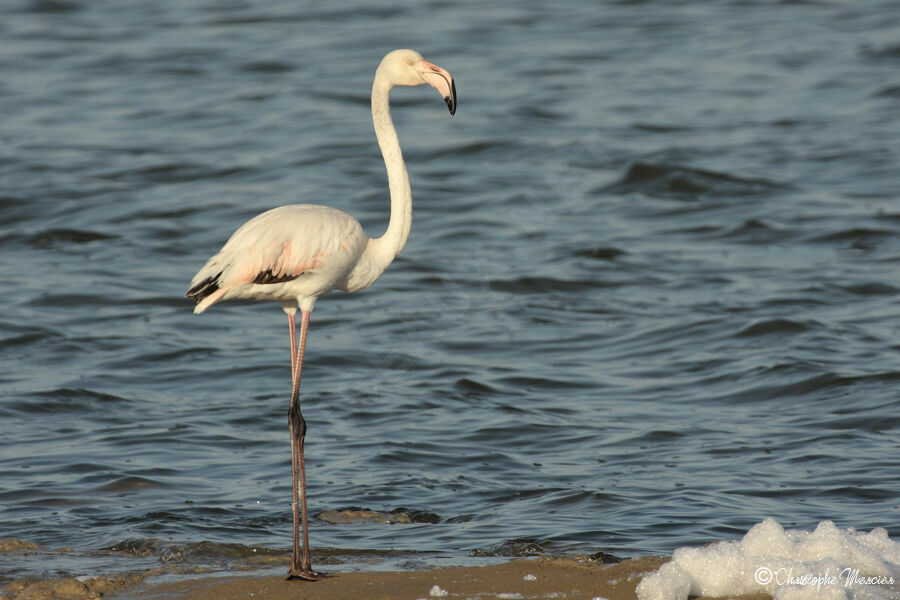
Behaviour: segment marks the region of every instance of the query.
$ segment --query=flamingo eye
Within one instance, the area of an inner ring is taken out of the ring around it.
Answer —
[[[415,63],[416,62],[412,59],[408,59],[407,62],[407,63],[409,66],[413,66]]]

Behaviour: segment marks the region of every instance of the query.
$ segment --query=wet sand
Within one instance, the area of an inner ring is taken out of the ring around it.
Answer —
[[[643,574],[653,571],[669,559],[660,557],[647,557],[627,560],[614,564],[601,564],[570,559],[546,558],[531,560],[515,560],[494,566],[441,568],[411,571],[339,573],[316,582],[287,581],[280,577],[262,576],[213,576],[167,583],[149,583],[140,576],[90,579],[81,581],[71,579],[39,582],[8,587],[0,598],[12,600],[36,600],[53,598],[61,600],[133,599],[174,600],[232,600],[252,598],[272,600],[413,600],[437,598],[495,600],[542,600],[556,598],[570,600],[636,600],[635,589]],[[769,595],[744,596],[739,600],[771,600]]]

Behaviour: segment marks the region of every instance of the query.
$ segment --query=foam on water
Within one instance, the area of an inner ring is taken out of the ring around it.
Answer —
[[[689,595],[728,596],[767,592],[776,600],[887,600],[900,598],[900,543],[890,540],[886,530],[878,527],[867,533],[852,529],[840,530],[830,521],[821,521],[814,531],[786,530],[774,519],[767,519],[752,527],[741,541],[723,541],[701,547],[678,548],[673,554],[673,560],[643,579],[637,589],[639,600],[687,600]]]

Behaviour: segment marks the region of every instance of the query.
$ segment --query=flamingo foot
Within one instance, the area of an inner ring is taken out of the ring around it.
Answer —
[[[291,567],[286,578],[288,580],[318,581],[325,578],[328,575],[311,569],[299,569]]]

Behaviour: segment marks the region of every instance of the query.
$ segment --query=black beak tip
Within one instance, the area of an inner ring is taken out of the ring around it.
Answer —
[[[450,95],[444,98],[449,110],[450,114],[454,115],[456,111],[457,97],[455,85],[455,82],[452,78],[450,82],[451,91]]]

